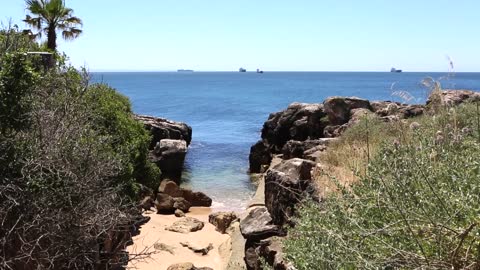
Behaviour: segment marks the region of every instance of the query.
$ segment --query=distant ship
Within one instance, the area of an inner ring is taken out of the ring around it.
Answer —
[[[188,69],[178,69],[177,72],[190,73],[194,72],[194,70]]]
[[[392,67],[390,71],[390,72],[395,73],[399,73],[403,71],[401,69],[397,69]]]
[[[240,67],[239,72],[246,72],[246,69],[242,68],[241,69]]]
[[[257,69],[256,72],[259,73],[263,73],[263,71],[259,69]]]

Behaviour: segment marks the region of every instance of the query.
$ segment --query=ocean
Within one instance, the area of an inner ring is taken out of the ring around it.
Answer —
[[[440,82],[443,88],[470,89],[480,89],[480,73],[413,73],[347,72],[267,72],[262,74],[231,72],[198,72],[188,73],[166,72],[113,72],[111,73],[93,73],[93,81],[106,83],[130,98],[135,113],[156,116],[184,122],[193,127],[193,138],[186,160],[185,168],[182,178],[182,185],[208,194],[214,200],[213,207],[219,210],[244,210],[255,189],[248,175],[248,158],[250,147],[259,139],[262,126],[270,113],[285,109],[291,102],[303,102],[310,103],[321,102],[328,96],[355,96],[372,100],[383,100],[406,101],[410,103],[423,103],[427,96],[428,90],[420,84],[427,77]]]

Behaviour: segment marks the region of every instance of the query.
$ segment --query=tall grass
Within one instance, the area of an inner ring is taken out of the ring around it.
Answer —
[[[290,231],[285,243],[285,255],[299,269],[480,269],[480,135],[476,131],[480,117],[475,104],[467,104],[456,108],[439,107],[436,116],[425,116],[415,119],[416,125],[408,122],[384,123],[369,118],[368,141],[371,157],[370,162],[366,151],[365,125],[358,125],[347,132],[341,141],[331,148],[323,162],[337,168],[349,168],[355,171],[355,181],[344,181],[340,176],[323,178],[339,192],[326,193],[323,203],[306,202],[300,211],[296,227]]]

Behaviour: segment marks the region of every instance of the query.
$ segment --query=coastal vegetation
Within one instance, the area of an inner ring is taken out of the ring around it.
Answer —
[[[297,269],[477,269],[480,265],[480,225],[478,220],[480,177],[480,122],[479,102],[466,103],[453,108],[442,102],[441,91],[438,87],[433,92],[427,108],[432,113],[406,120],[389,122],[381,121],[373,117],[365,116],[359,123],[345,131],[338,142],[331,145],[320,157],[322,170],[312,177],[324,197],[320,204],[310,200],[304,201],[295,220],[296,226],[290,230],[284,242],[285,257],[294,264]]]
[[[26,53],[42,47],[27,34],[14,26],[0,32],[0,251],[0,269],[98,269],[126,263],[127,258],[124,249],[140,213],[135,204],[140,194],[149,187],[156,188],[155,182],[160,176],[160,170],[147,159],[150,135],[141,124],[134,120],[129,100],[107,85],[90,83],[90,78],[85,71],[80,71],[66,64],[66,59],[56,54],[54,66],[45,69],[41,58]],[[80,20],[70,16],[72,11],[63,6],[63,1],[27,1],[30,11],[40,17],[30,19],[39,27],[46,23],[42,30],[47,31],[49,48],[55,50],[53,28],[64,31],[64,37],[73,37],[80,33],[70,26]]]

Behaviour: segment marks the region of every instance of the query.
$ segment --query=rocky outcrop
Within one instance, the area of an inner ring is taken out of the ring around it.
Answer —
[[[165,230],[167,230],[180,233],[185,233],[194,232],[203,229],[204,225],[205,224],[201,221],[195,218],[191,217],[184,217],[176,221],[170,226],[166,227]]]
[[[326,149],[326,146],[336,139],[332,138],[319,138],[321,139],[311,140],[300,141],[290,140],[284,145],[282,149],[283,159],[300,158],[306,158],[306,152],[310,153],[318,151],[322,151]]]
[[[277,225],[292,224],[292,218],[296,210],[296,205],[304,199],[310,196],[315,196],[315,189],[311,181],[311,171],[316,163],[309,160],[294,158],[295,159],[286,160],[268,170],[265,176],[265,204],[272,218],[272,222]]]
[[[443,104],[449,106],[458,105],[465,102],[474,101],[480,101],[480,92],[473,91],[469,90],[444,90],[439,92],[432,92],[432,95],[430,95],[426,103],[429,105],[436,100],[440,101]]]
[[[161,170],[164,177],[172,177],[179,178],[182,170],[185,158],[187,152],[187,148],[191,141],[192,137],[192,131],[191,127],[184,123],[171,121],[166,119],[142,115],[134,115],[135,119],[143,124],[146,129],[149,130],[152,135],[152,139],[149,147],[150,151],[149,156],[150,160],[157,164]]]
[[[202,192],[194,192],[189,189],[180,188],[174,181],[165,180],[161,182],[158,190],[160,194],[166,194],[174,198],[183,198],[190,203],[190,206],[210,207],[212,203],[212,199]]]
[[[233,212],[217,212],[209,215],[209,223],[213,224],[216,228],[216,230],[223,234],[225,234],[227,230],[234,221],[238,220],[238,219],[237,215]]]
[[[176,122],[161,118],[143,115],[134,115],[134,118],[145,126],[146,129],[150,131],[153,137],[149,148],[152,149],[155,147],[156,143],[163,139],[167,139],[184,140],[188,146],[192,139],[192,128],[188,125],[184,123],[180,122]]]
[[[180,242],[181,245],[191,250],[195,253],[199,253],[204,256],[208,254],[208,252],[214,248],[212,243],[210,243],[206,246],[202,246],[197,244],[193,244],[189,242]]]
[[[325,100],[323,104],[325,113],[328,115],[329,125],[341,125],[346,123],[349,121],[351,114],[351,110],[361,108],[371,110],[371,106],[369,101],[367,100],[354,97],[330,97]]]
[[[334,138],[339,136],[349,127],[357,123],[360,119],[366,115],[377,116],[382,118],[387,121],[397,120],[417,116],[424,113],[424,105],[409,105],[392,102],[371,102],[367,100],[354,97],[329,97],[322,103],[307,104],[303,103],[293,103],[283,111],[270,114],[268,120],[264,123],[261,134],[261,140],[251,147],[249,158],[251,173],[263,173],[270,163],[274,155],[283,154],[285,159],[298,157],[303,158],[314,159],[315,155],[309,156],[300,154],[314,147],[310,147],[316,140],[324,138]],[[309,154],[321,151],[321,146],[314,151]]]

